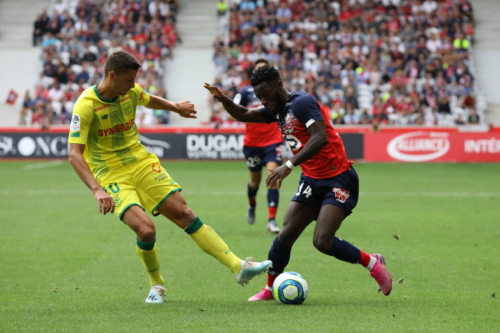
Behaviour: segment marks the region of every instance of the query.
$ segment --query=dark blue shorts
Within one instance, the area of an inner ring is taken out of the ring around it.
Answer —
[[[336,205],[344,209],[346,217],[350,215],[357,204],[359,191],[359,180],[356,171],[352,168],[338,175],[331,178],[321,179],[314,179],[301,174],[298,190],[291,200],[305,203],[319,213],[322,206],[328,204]]]
[[[282,152],[282,143],[278,143],[263,147],[257,147],[243,146],[243,152],[247,160],[248,169],[254,172],[258,171],[269,162],[274,162],[281,166],[282,160],[281,156]]]

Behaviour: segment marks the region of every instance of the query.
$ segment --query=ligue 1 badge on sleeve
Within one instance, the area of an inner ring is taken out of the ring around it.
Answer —
[[[80,131],[80,119],[79,115],[75,114],[74,114],[71,121],[70,130],[73,131]]]

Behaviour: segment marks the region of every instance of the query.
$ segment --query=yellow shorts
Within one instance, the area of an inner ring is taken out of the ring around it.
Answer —
[[[96,178],[103,189],[114,198],[115,206],[115,213],[121,220],[123,214],[129,206],[137,205],[150,212],[155,216],[159,215],[157,209],[172,193],[182,190],[180,186],[175,182],[161,165],[157,156],[153,154],[149,154],[147,158],[128,165],[124,166],[117,170],[113,170]]]

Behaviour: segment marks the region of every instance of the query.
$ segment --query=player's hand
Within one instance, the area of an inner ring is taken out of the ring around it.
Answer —
[[[113,198],[107,193],[104,190],[100,189],[93,193],[96,200],[98,203],[99,209],[99,213],[105,215],[109,212],[110,213],[114,213],[115,208],[115,204]]]
[[[204,84],[204,88],[206,88],[211,93],[213,97],[219,101],[222,99],[223,95],[221,91],[215,86],[208,84],[210,83],[205,82]]]
[[[194,103],[193,105],[190,101],[180,101],[182,102],[175,103],[177,107],[178,111],[178,113],[181,117],[188,118],[192,118],[196,119],[197,117],[196,116],[197,112],[194,107]]]
[[[273,170],[269,169],[267,169],[271,172],[268,176],[266,180],[266,185],[268,188],[275,187],[275,186],[279,189],[280,189],[282,180],[290,174],[291,171],[292,170],[285,165],[283,165]]]

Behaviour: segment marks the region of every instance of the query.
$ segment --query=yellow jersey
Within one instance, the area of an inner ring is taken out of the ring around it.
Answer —
[[[146,158],[150,154],[140,142],[137,127],[135,123],[136,109],[137,105],[147,105],[151,97],[136,83],[134,88],[130,89],[126,95],[121,95],[112,100],[105,100],[99,95],[96,85],[84,90],[74,105],[69,134],[69,143],[74,143],[87,145],[83,155],[95,178],[110,171]]]

